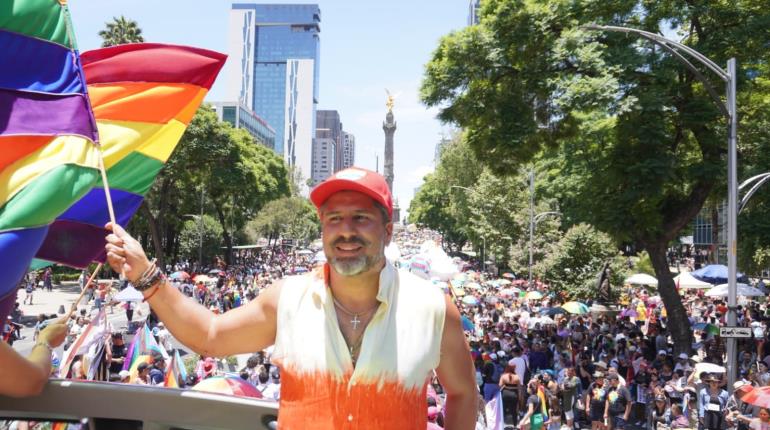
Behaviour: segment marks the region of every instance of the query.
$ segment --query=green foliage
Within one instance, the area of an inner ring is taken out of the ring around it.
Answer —
[[[102,40],[102,47],[108,47],[123,44],[144,42],[141,29],[135,21],[128,19],[121,15],[120,17],[113,17],[113,22],[106,22],[106,28],[98,33]]]
[[[654,277],[656,274],[649,255],[646,251],[642,251],[638,256],[634,264],[634,273],[645,273],[650,275]]]
[[[564,295],[568,299],[578,300],[595,299],[599,275],[605,263],[610,262],[610,282],[613,299],[617,299],[619,291],[627,274],[625,260],[621,255],[612,239],[607,235],[586,224],[579,224],[569,229],[561,240],[553,246],[552,251],[546,257],[544,261],[536,266],[536,272],[538,276],[546,280],[551,290]]]
[[[739,115],[753,116],[761,125],[739,128],[739,143],[753,150],[756,169],[769,152],[767,134],[767,87],[756,75],[767,79],[767,55],[770,44],[770,10],[759,0],[737,2],[715,1],[692,6],[677,0],[662,0],[653,2],[584,0],[580,1],[550,0],[534,1],[488,0],[483,3],[481,23],[443,37],[426,68],[420,96],[428,106],[440,108],[440,118],[464,128],[468,142],[477,158],[496,173],[504,174],[533,161],[551,158],[546,164],[561,177],[550,190],[570,222],[587,222],[619,241],[635,243],[650,251],[677,344],[689,345],[691,334],[686,328],[686,313],[666,266],[665,249],[695,217],[710,194],[724,197],[726,122],[701,81],[675,58],[656,46],[630,35],[584,30],[587,24],[618,25],[658,33],[667,26],[679,33],[680,40],[720,65],[733,55],[739,58]],[[706,70],[707,83],[721,93],[724,83]],[[764,241],[770,228],[756,220]]]
[[[189,219],[184,222],[179,236],[180,250],[180,256],[186,258],[197,261],[199,253],[200,244],[202,233],[202,248],[204,261],[211,261],[214,256],[223,254],[221,247],[223,229],[216,219],[208,215],[204,215],[202,224],[198,215],[195,219]]]
[[[245,233],[251,243],[255,243],[260,237],[283,238],[289,238],[296,239],[302,242],[308,242],[320,237],[320,224],[315,208],[306,198],[294,196],[292,197],[284,197],[270,202],[258,213],[256,218],[249,222],[245,228]]]
[[[457,251],[462,248],[467,241],[469,236],[468,224],[472,214],[468,201],[469,195],[461,187],[467,188],[473,186],[477,180],[482,168],[465,141],[462,134],[456,133],[442,153],[440,161],[435,172],[427,176],[423,185],[410,204],[409,215],[410,222],[423,225],[441,233],[450,249]],[[481,246],[480,238],[476,245]]]
[[[147,196],[146,203],[149,210],[143,211],[132,221],[132,232],[142,239],[142,243],[147,246],[150,236],[157,235],[161,247],[155,246],[156,255],[163,253],[174,256],[179,252],[179,234],[183,225],[185,214],[200,214],[202,204],[205,213],[215,218],[220,224],[223,245],[228,248],[225,257],[229,258],[236,233],[269,201],[289,194],[289,172],[281,156],[259,144],[244,130],[232,128],[229,123],[219,121],[214,111],[205,105],[199,109],[184,133],[178,146],[167,162]],[[201,203],[201,189],[204,195]]]

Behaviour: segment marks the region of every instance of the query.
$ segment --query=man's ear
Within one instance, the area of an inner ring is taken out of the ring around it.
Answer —
[[[393,235],[393,231],[394,225],[392,221],[387,223],[385,227],[386,231],[386,237],[385,244],[387,247],[390,243],[392,239]]]

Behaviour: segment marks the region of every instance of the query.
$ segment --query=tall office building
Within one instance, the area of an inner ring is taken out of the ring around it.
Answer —
[[[327,130],[317,129],[318,134],[315,140],[313,155],[312,184],[313,187],[320,183],[335,172],[335,168],[336,152],[337,146],[335,141],[329,137],[329,132]]]
[[[481,6],[480,5],[481,0],[469,0],[469,10],[467,22],[468,25],[474,25],[479,23],[479,16],[478,14]]]
[[[440,161],[442,155],[445,149],[447,148],[451,141],[450,138],[442,137],[435,147],[434,152],[434,165],[438,165]]]
[[[275,144],[276,132],[269,124],[244,105],[237,102],[213,102],[211,105],[220,120],[228,122],[236,128],[242,128],[249,132],[258,143],[271,149],[275,150]]]
[[[355,164],[355,136],[351,133],[343,131],[342,148],[342,164],[339,170],[354,166]]]
[[[334,110],[318,110],[316,113],[316,138],[320,138],[322,135],[333,140],[335,145],[335,157],[333,169],[334,172],[340,170],[342,151],[342,125],[338,111]],[[328,130],[328,133],[324,134],[323,130]],[[321,131],[321,135],[319,135],[319,131]]]
[[[236,100],[251,108],[254,113],[268,122],[276,130],[275,151],[282,155],[289,165],[296,166],[304,177],[310,177],[312,168],[313,139],[316,127],[315,111],[318,102],[320,43],[320,8],[313,4],[250,4],[234,3],[230,12],[229,55],[225,73],[228,83],[226,100]]]

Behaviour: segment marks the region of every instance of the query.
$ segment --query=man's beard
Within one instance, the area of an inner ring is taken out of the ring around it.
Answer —
[[[378,258],[378,255],[364,255],[366,254],[355,257],[333,257],[329,260],[329,264],[334,268],[336,272],[343,276],[355,276],[363,273],[369,270],[380,262],[381,258]],[[354,237],[347,240],[341,238],[335,241],[332,246],[335,247],[341,243],[355,243],[361,245],[364,249],[370,243],[358,237]]]

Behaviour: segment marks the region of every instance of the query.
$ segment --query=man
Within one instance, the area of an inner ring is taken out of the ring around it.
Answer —
[[[607,392],[607,397],[604,417],[607,421],[609,425],[609,430],[620,430],[626,428],[626,424],[629,418],[632,404],[632,399],[630,393],[626,387],[620,386],[618,374],[610,374],[606,377],[610,382],[611,386]]]
[[[152,356],[152,365],[149,371],[148,378],[150,385],[163,385],[165,377],[165,371],[166,365],[164,357],[159,353],[154,353]]]
[[[122,371],[127,351],[127,349],[121,332],[113,332],[112,337],[111,335],[112,342],[107,345],[109,349],[108,354],[109,370],[110,374],[118,374]]]
[[[106,249],[111,266],[117,271],[122,271],[144,296],[175,338],[200,354],[218,356],[254,352],[275,344],[273,359],[281,368],[281,393],[279,427],[286,429],[316,428],[425,429],[427,425],[424,402],[427,377],[435,368],[447,395],[447,430],[474,428],[477,396],[470,353],[461,328],[459,312],[449,298],[431,284],[405,272],[399,272],[385,259],[384,249],[392,237],[392,198],[384,178],[378,173],[351,167],[337,173],[315,188],[310,195],[321,219],[323,244],[328,263],[310,274],[286,278],[267,289],[249,304],[217,316],[187,298],[159,277],[138,243],[119,226],[106,225],[114,232],[107,237]]]
[[[145,362],[141,362],[137,367],[137,376],[135,380],[134,379],[134,384],[143,385],[150,385],[149,375],[150,369],[150,365]]]
[[[577,389],[581,382],[579,378],[576,375],[574,366],[570,366],[566,368],[566,375],[559,388],[561,393],[562,405],[563,410],[566,421],[567,427],[571,429],[574,428],[574,407],[577,394]]]

